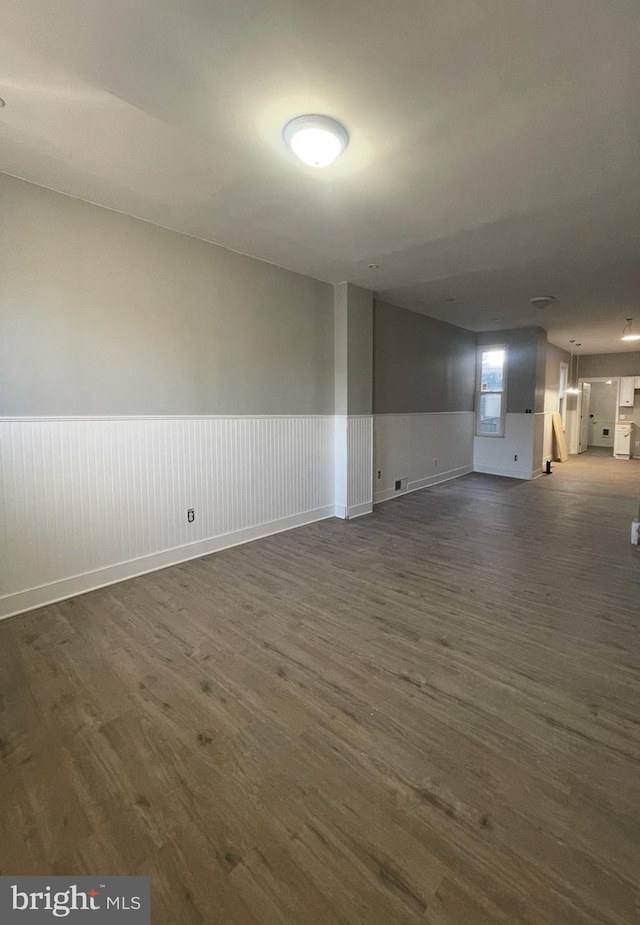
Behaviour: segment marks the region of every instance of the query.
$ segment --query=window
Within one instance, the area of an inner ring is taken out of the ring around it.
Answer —
[[[504,426],[506,406],[506,366],[507,354],[504,344],[478,348],[478,377],[476,403],[476,434],[482,436],[504,436]]]

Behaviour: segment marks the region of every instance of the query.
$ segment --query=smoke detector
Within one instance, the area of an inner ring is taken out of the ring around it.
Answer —
[[[530,302],[534,308],[541,309],[545,309],[557,301],[556,296],[547,295],[545,296],[539,296],[531,298]]]

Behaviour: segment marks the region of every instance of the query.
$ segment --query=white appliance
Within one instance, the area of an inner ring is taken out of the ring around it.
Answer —
[[[629,459],[631,455],[631,446],[632,424],[623,422],[615,424],[614,451],[614,457]]]

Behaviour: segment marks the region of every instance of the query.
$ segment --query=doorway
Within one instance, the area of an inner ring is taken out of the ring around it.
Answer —
[[[613,455],[618,396],[619,380],[600,378],[580,381],[579,402],[579,453],[588,452],[601,455]]]
[[[591,382],[583,381],[580,385],[579,408],[580,412],[579,439],[578,454],[586,452],[589,448],[590,422],[593,415],[590,415]]]

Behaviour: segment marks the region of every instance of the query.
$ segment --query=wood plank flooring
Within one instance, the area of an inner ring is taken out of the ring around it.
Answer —
[[[640,835],[640,550],[629,545],[629,526],[637,508],[640,464],[589,454],[530,484],[476,474],[381,505],[372,516],[348,523],[330,520],[111,587],[0,623],[0,871],[4,874],[151,874],[154,925],[490,925],[630,925],[639,921]]]

